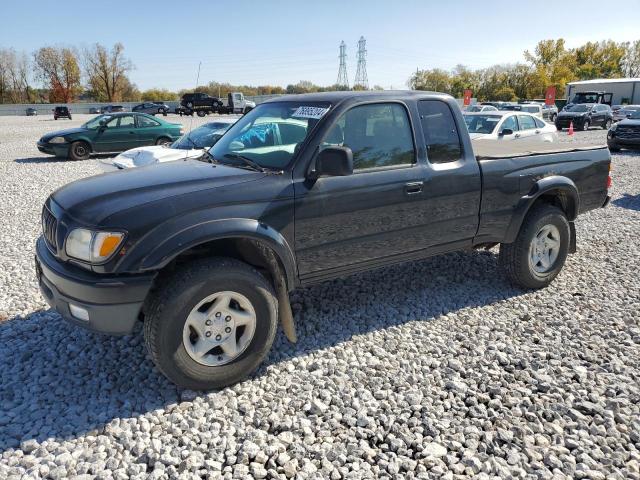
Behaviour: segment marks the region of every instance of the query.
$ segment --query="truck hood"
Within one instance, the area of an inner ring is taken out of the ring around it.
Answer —
[[[195,160],[189,160],[156,164],[140,168],[127,169],[95,176],[73,182],[52,193],[51,198],[75,220],[88,226],[96,226],[113,214],[148,203],[182,195],[252,181],[264,177],[264,173],[227,166],[210,164]]]

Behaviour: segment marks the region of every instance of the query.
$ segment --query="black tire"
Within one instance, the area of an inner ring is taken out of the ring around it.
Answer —
[[[499,260],[500,265],[511,283],[518,286],[531,289],[537,289],[547,287],[559,273],[563,267],[569,250],[570,230],[569,223],[565,214],[560,208],[547,204],[542,204],[534,207],[527,215],[514,242],[507,244],[503,243],[500,247]],[[533,241],[542,228],[548,225],[554,226],[559,231],[559,248],[557,257],[550,267],[542,273],[535,271],[529,260]]]
[[[563,128],[557,125],[556,124],[556,128],[558,131],[562,131],[563,129]]]
[[[173,143],[173,142],[170,138],[166,137],[161,137],[157,139],[155,144],[158,145],[167,145]]]
[[[556,115],[554,114],[553,113],[550,117],[550,123],[554,123],[556,118]]]
[[[204,117],[206,114],[207,113],[203,110],[199,110],[198,109],[197,114],[200,117]]]
[[[609,119],[607,119],[602,127],[603,129],[607,130],[611,127],[612,121]]]
[[[245,378],[257,368],[267,355],[273,343],[277,329],[278,309],[277,299],[270,283],[253,267],[235,259],[227,258],[215,258],[195,261],[181,267],[180,271],[163,280],[160,289],[152,293],[145,309],[144,335],[148,351],[157,368],[170,380],[178,386],[195,390],[206,390],[228,386]],[[221,366],[206,366],[194,360],[187,351],[183,342],[183,329],[189,313],[200,301],[210,295],[222,291],[232,291],[241,293],[251,302],[256,314],[256,327],[252,338],[244,351],[236,358]]]
[[[590,126],[590,122],[589,120],[585,120],[582,126],[582,131],[586,131],[588,130]]]
[[[186,106],[188,109],[192,109],[194,105],[193,102],[188,102],[187,101]]]
[[[619,152],[621,150],[620,147],[608,145],[610,152]]]
[[[69,159],[76,161],[87,160],[90,156],[91,150],[90,145],[83,141],[76,141],[71,144],[69,150]]]

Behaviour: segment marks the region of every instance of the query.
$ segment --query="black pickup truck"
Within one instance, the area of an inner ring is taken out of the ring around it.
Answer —
[[[47,199],[42,212],[43,233],[36,245],[36,267],[41,290],[51,306],[69,321],[95,331],[112,334],[129,334],[137,321],[143,321],[147,348],[160,371],[176,384],[195,389],[220,387],[240,380],[259,366],[271,347],[279,321],[291,342],[296,340],[288,293],[298,287],[379,267],[458,250],[500,246],[499,261],[511,282],[525,288],[545,288],[560,272],[568,254],[577,250],[574,222],[579,214],[608,204],[610,156],[607,148],[572,149],[522,144],[523,153],[506,155],[494,141],[474,151],[460,110],[452,96],[422,92],[335,92],[283,97],[259,105],[233,125],[201,160],[178,161],[91,177],[63,186]]]

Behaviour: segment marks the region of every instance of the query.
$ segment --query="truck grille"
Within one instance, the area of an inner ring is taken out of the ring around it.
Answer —
[[[48,246],[53,252],[57,252],[57,241],[56,237],[57,227],[57,220],[45,205],[42,212],[42,223],[43,235]]]

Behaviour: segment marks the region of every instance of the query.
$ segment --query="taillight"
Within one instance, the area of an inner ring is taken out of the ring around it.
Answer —
[[[609,167],[609,173],[607,179],[607,189],[610,189],[612,185],[612,179],[611,175],[612,165],[610,162]]]

